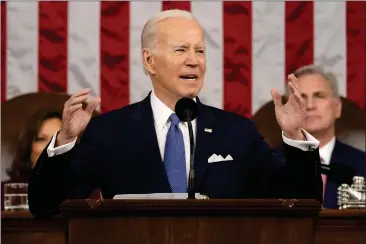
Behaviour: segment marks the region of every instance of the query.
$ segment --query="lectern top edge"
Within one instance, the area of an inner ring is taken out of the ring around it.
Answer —
[[[306,215],[311,216],[318,215],[321,209],[321,205],[316,200],[306,199],[216,199],[196,200],[192,199],[176,200],[122,200],[102,199],[98,200],[92,199],[76,199],[74,200],[67,200],[62,203],[61,208],[62,213],[69,216],[78,215],[92,215],[101,213],[106,214],[110,213],[116,215],[176,215],[274,215],[280,214],[299,215]]]

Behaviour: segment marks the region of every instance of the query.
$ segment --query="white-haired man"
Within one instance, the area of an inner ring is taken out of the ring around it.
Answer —
[[[326,72],[323,67],[316,65],[307,65],[297,69],[294,73],[295,74],[301,95],[305,102],[306,110],[303,126],[305,130],[313,135],[319,142],[319,151],[322,163],[327,165],[340,164],[349,167],[354,171],[356,175],[366,177],[366,166],[365,162],[366,154],[359,150],[343,143],[336,139],[335,128],[336,120],[341,117],[342,108],[342,104],[339,93],[337,80],[334,74],[330,72]],[[337,201],[337,189],[342,183],[342,177],[332,180],[323,175],[324,195],[323,207],[328,208],[338,208]]]
[[[203,85],[206,68],[206,55],[204,31],[201,26],[189,12],[177,10],[162,11],[147,22],[142,32],[142,59],[145,71],[151,78],[154,90],[142,101],[90,119],[92,112],[101,100],[94,97],[84,111],[80,104],[89,97],[88,89],[75,94],[65,104],[62,126],[38,161],[29,184],[29,209],[35,216],[50,215],[58,212],[60,201],[69,198],[84,198],[96,187],[100,187],[104,198],[113,198],[116,194],[137,193],[147,193],[186,192],[190,158],[189,137],[187,124],[180,121],[174,111],[177,101],[184,97],[193,98],[197,103],[198,117],[192,122],[196,144],[195,155],[195,180],[196,192],[206,195],[211,198],[274,198],[281,197],[322,199],[322,184],[318,168],[319,164],[318,141],[300,127],[304,117],[304,102],[298,90],[297,81],[293,75],[289,76],[290,99],[284,106],[281,102],[280,96],[276,91],[272,91],[277,119],[283,131],[283,136],[286,146],[286,163],[275,157],[250,120],[203,104],[198,100],[198,94]],[[86,128],[79,144],[75,145],[76,137]]]

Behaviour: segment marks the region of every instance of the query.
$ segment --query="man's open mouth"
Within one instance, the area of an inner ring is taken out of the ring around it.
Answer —
[[[184,75],[180,76],[180,79],[188,80],[193,81],[197,79],[198,77],[195,75]]]

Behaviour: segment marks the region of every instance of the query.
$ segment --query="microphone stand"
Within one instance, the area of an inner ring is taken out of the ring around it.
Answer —
[[[195,186],[194,182],[195,180],[194,158],[195,152],[193,132],[191,121],[190,118],[187,122],[189,131],[190,143],[190,167],[188,179],[188,199],[195,199]]]

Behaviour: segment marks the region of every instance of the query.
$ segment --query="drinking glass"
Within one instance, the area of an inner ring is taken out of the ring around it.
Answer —
[[[28,184],[26,183],[5,183],[4,186],[4,210],[6,211],[21,210],[27,210],[29,209],[28,204]]]

